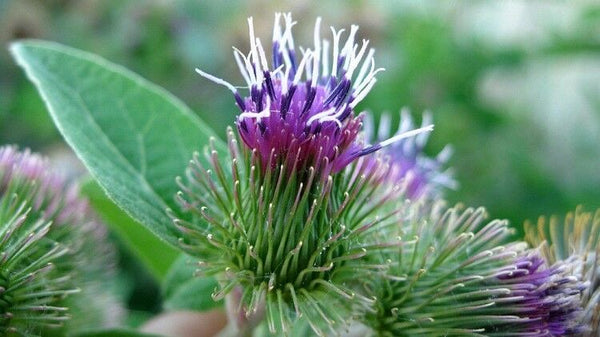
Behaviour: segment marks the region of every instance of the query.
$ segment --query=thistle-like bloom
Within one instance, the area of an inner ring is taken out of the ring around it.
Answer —
[[[451,149],[448,145],[434,158],[429,157],[423,153],[430,133],[422,133],[412,137],[404,138],[381,150],[380,155],[387,165],[389,171],[385,179],[387,183],[398,184],[404,184],[404,193],[407,198],[414,200],[423,197],[434,199],[440,196],[441,188],[456,188],[457,184],[449,170],[442,171],[451,154]],[[374,137],[374,123],[369,119],[365,120],[367,138],[381,140],[389,138],[390,126],[390,118],[389,114],[382,114],[380,122],[378,136]],[[402,109],[400,123],[396,132],[392,138],[403,134],[416,128],[408,109]],[[422,123],[422,128],[432,124],[431,114],[424,113]],[[372,160],[377,160],[371,156]],[[375,167],[380,166],[375,163]]]
[[[585,283],[571,275],[573,264],[547,265],[538,251],[528,251],[525,243],[507,243],[511,232],[505,221],[494,220],[484,225],[485,213],[484,209],[446,209],[437,203],[430,212],[418,205],[406,207],[400,226],[403,243],[395,254],[380,256],[390,264],[389,273],[371,279],[366,286],[371,288],[370,293],[378,298],[376,314],[366,316],[365,322],[378,336],[560,336],[573,335],[581,330],[576,317],[580,314],[581,293],[586,287]]]
[[[375,151],[398,140],[432,129],[432,124],[417,130],[407,130],[372,146],[364,147],[358,136],[362,126],[362,116],[355,114],[354,109],[372,88],[376,81],[375,75],[384,69],[374,67],[374,50],[368,48],[368,40],[363,40],[361,44],[355,43],[358,26],[352,26],[346,41],[342,40],[343,30],[331,29],[333,35],[331,49],[329,41],[320,39],[320,17],[315,23],[313,48],[300,48],[302,55],[298,61],[291,28],[295,25],[290,14],[277,14],[273,34],[272,62],[270,67],[260,39],[255,36],[251,17],[248,21],[251,50],[247,56],[235,48],[235,59],[249,89],[249,96],[244,98],[232,84],[197,69],[199,74],[217,83],[224,85],[232,91],[241,112],[236,122],[241,139],[251,149],[257,149],[262,170],[275,169],[284,162],[287,170],[307,171],[311,166],[325,179],[331,173],[337,173],[357,158]],[[279,25],[282,17],[285,23],[283,28]]]
[[[235,57],[249,90],[249,97],[243,98],[232,84],[198,70],[201,75],[231,89],[241,112],[236,121],[238,136],[230,128],[228,132],[230,160],[225,164],[212,146],[204,158],[196,153],[183,179],[177,180],[181,188],[178,198],[183,209],[195,215],[190,221],[174,217],[175,224],[182,232],[182,245],[188,253],[201,259],[201,271],[216,275],[222,286],[213,296],[218,299],[230,293],[229,306],[237,309],[233,317],[247,327],[262,311],[266,316],[270,332],[287,331],[297,317],[303,316],[318,335],[333,334],[337,326],[368,308],[374,302],[351,289],[358,278],[383,265],[368,263],[364,257],[394,245],[370,242],[368,238],[380,227],[392,224],[390,207],[381,207],[393,201],[397,186],[381,186],[384,171],[368,169],[372,164],[364,156],[405,137],[431,130],[431,126],[397,135],[372,146],[364,146],[359,136],[363,116],[355,116],[354,109],[375,83],[376,68],[367,41],[355,45],[356,26],[352,27],[346,41],[342,42],[343,31],[333,30],[332,49],[327,41],[320,39],[320,18],[316,24],[313,49],[300,49],[303,55],[298,62],[291,31],[294,24],[290,14],[276,14],[273,41],[272,67],[269,67],[260,39],[255,37],[252,22],[249,18],[251,51],[247,56],[235,49]],[[282,18],[286,26],[279,27]]]
[[[579,319],[582,329],[579,336],[585,337],[600,336],[600,209],[594,213],[584,212],[582,208],[578,207],[575,212],[567,214],[563,222],[556,217],[552,217],[548,222],[543,216],[539,218],[537,225],[525,223],[526,239],[532,246],[539,246],[545,260],[551,264],[568,263],[574,266],[571,270],[572,277],[578,278],[588,283],[589,287],[582,292],[582,304],[583,312]]]
[[[14,147],[0,147],[0,222],[2,257],[0,261],[0,333],[12,336],[37,336],[49,333],[54,336],[62,336],[84,328],[90,328],[119,323],[105,321],[113,317],[111,311],[119,308],[102,282],[110,278],[113,267],[111,247],[106,242],[106,233],[90,212],[87,202],[79,196],[77,186],[66,182],[58,175],[52,172],[44,158],[26,151],[21,153]]]

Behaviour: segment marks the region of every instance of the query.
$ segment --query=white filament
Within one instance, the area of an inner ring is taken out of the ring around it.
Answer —
[[[197,68],[196,67],[195,71],[202,76],[215,83],[222,85],[226,87],[235,94],[236,92],[237,94],[237,90],[233,85],[226,81],[222,79],[207,73]]]
[[[433,131],[434,125],[432,124],[425,127],[420,128],[401,133],[394,136],[386,140],[379,143],[380,146],[383,147],[387,146],[398,141],[402,139],[408,138],[425,132],[429,132]]]
[[[269,63],[263,46],[260,39],[256,37],[252,17],[248,18],[250,50],[246,55],[234,47],[234,58],[244,80],[249,88],[255,87],[262,88],[265,72],[269,71],[274,80],[279,79],[281,84],[281,93],[286,94],[292,85],[297,85],[304,80],[310,82],[312,87],[316,87],[320,77],[326,78],[331,77],[337,78],[340,74],[344,73],[344,78],[352,82],[348,107],[354,108],[360,101],[364,99],[376,82],[375,75],[385,69],[375,68],[374,57],[374,49],[369,47],[369,40],[363,40],[359,43],[354,43],[359,27],[353,24],[346,39],[342,43],[342,36],[344,29],[336,30],[331,26],[332,43],[322,38],[320,33],[321,17],[316,18],[313,37],[314,43],[313,49],[301,50],[302,54],[297,65],[291,58],[295,53],[292,27],[297,23],[292,20],[291,13],[276,13],[273,30],[273,42],[278,44],[278,50],[274,50],[282,60],[280,67],[274,70],[269,70]],[[200,75],[216,83],[224,86],[234,93],[238,93],[236,87],[225,80],[196,69]],[[311,117],[311,122],[317,120],[327,121],[342,114],[344,110],[336,111],[327,111]],[[255,114],[260,118],[267,115],[264,110]],[[288,77],[293,73],[293,78]],[[341,59],[345,60],[340,64]],[[297,68],[293,69],[294,64]]]

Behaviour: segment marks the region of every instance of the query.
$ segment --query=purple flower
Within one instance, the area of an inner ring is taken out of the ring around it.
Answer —
[[[535,251],[526,255],[518,257],[514,264],[499,274],[500,285],[510,290],[509,295],[497,298],[511,309],[506,313],[516,315],[522,319],[522,323],[518,324],[509,321],[504,325],[499,325],[496,330],[511,330],[522,324],[523,328],[514,330],[524,333],[537,333],[547,336],[572,336],[581,333],[584,329],[581,323],[582,307],[582,294],[590,285],[572,274],[579,267],[576,260],[562,261],[549,266],[539,252]]]
[[[573,272],[581,267],[577,261],[567,261],[550,265],[543,258],[538,250],[528,250],[525,242],[510,242],[511,231],[506,220],[494,220],[485,224],[485,210],[481,208],[462,210],[455,208],[448,209],[441,203],[421,199],[417,202],[405,204],[397,233],[387,232],[388,236],[399,235],[402,241],[398,250],[392,254],[381,254],[379,263],[386,263],[390,268],[383,277],[367,278],[363,281],[371,296],[377,298],[376,313],[365,315],[364,322],[379,336],[512,336],[555,336],[576,335],[583,330],[580,318],[582,314],[582,296],[589,283],[573,276]]]
[[[0,182],[0,194],[5,194],[10,184],[16,181],[23,181],[35,182],[36,190],[32,195],[31,206],[33,210],[46,220],[53,220],[56,226],[61,226],[67,223],[83,223],[89,208],[87,201],[79,197],[78,185],[67,183],[64,178],[50,170],[47,161],[42,157],[32,153],[28,150],[20,151],[13,146],[0,147],[0,169],[3,173]]]
[[[405,196],[413,200],[422,197],[438,197],[442,188],[456,188],[457,184],[449,170],[441,171],[451,155],[451,149],[448,145],[434,158],[430,158],[423,152],[428,139],[429,133],[421,133],[414,137],[404,138],[392,144],[381,151],[382,159],[386,162],[388,171],[384,182],[396,184],[403,184]],[[379,134],[375,137],[373,122],[367,118],[365,122],[367,138],[381,140],[389,138],[390,122],[390,115],[382,114],[379,129]],[[401,114],[400,125],[393,137],[400,135],[415,128],[411,115],[407,109],[402,109]],[[422,126],[430,125],[432,121],[431,115],[426,112],[423,116]]]
[[[573,266],[567,270],[570,276],[584,281],[588,285],[581,293],[581,315],[570,321],[579,323],[582,331],[577,335],[584,337],[596,337],[600,335],[600,209],[593,213],[583,211],[583,207],[578,207],[574,212],[568,213],[562,222],[558,217],[551,217],[549,222],[542,216],[535,225],[530,223],[525,223],[526,240],[533,246],[538,246],[544,259],[549,264]]]
[[[232,90],[240,111],[236,123],[240,137],[249,148],[257,151],[263,171],[285,164],[288,170],[305,170],[312,167],[324,176],[340,171],[357,158],[373,152],[398,140],[423,132],[432,130],[432,125],[416,130],[405,132],[371,146],[364,146],[359,138],[363,116],[354,114],[355,107],[367,94],[376,82],[375,75],[384,69],[374,67],[374,50],[368,47],[368,41],[364,40],[359,44],[355,42],[358,26],[352,26],[345,42],[341,40],[344,30],[331,29],[333,37],[331,47],[329,41],[320,39],[320,17],[315,23],[313,48],[300,48],[302,56],[298,59],[291,30],[295,23],[290,14],[276,13],[273,35],[272,59],[270,67],[260,39],[255,37],[252,18],[248,19],[251,50],[247,56],[235,48],[234,56],[248,87],[249,96],[243,97],[234,86],[225,81],[197,69],[199,74]],[[279,22],[283,19],[285,23],[282,28]]]

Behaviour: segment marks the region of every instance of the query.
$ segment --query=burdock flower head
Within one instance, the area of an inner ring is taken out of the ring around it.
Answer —
[[[384,182],[392,184],[400,184],[406,198],[413,200],[423,197],[433,199],[439,197],[443,188],[456,188],[457,184],[449,169],[444,170],[444,166],[450,157],[452,150],[448,145],[434,158],[427,156],[424,151],[430,133],[421,133],[413,137],[402,138],[379,152],[379,157],[371,156],[371,160],[376,170],[382,166],[375,161],[383,161],[387,172]],[[382,114],[376,137],[374,130],[374,123],[370,118],[365,121],[367,139],[376,139],[380,141],[389,138],[391,119],[390,114]],[[395,133],[392,137],[401,135],[415,128],[409,109],[402,109],[400,123]],[[423,113],[422,128],[432,124],[432,118],[430,113]]]
[[[311,166],[324,177],[331,173],[337,173],[357,158],[373,152],[400,139],[433,129],[431,124],[417,130],[407,130],[372,146],[364,146],[358,137],[362,124],[362,116],[355,114],[354,109],[372,88],[376,81],[375,75],[384,69],[374,67],[374,49],[368,47],[368,40],[363,40],[361,44],[355,43],[358,26],[352,26],[345,43],[342,39],[343,30],[332,29],[332,43],[320,38],[320,17],[316,22],[314,32],[314,48],[300,48],[302,55],[298,60],[291,29],[295,24],[290,14],[276,13],[273,33],[272,60],[270,66],[260,39],[255,36],[251,17],[249,21],[250,52],[247,56],[235,48],[234,56],[247,85],[250,95],[244,98],[232,84],[197,69],[199,74],[230,89],[233,93],[240,111],[236,123],[241,138],[248,148],[257,150],[263,170],[276,168],[284,162],[289,170],[308,170]],[[285,26],[279,25],[282,18]]]
[[[218,299],[229,293],[229,307],[238,309],[235,318],[246,317],[246,326],[261,312],[265,313],[270,331],[286,331],[297,317],[303,316],[318,334],[333,334],[338,325],[372,304],[372,300],[352,290],[356,280],[373,269],[381,269],[382,265],[366,263],[365,256],[390,247],[387,243],[371,242],[368,238],[381,227],[391,225],[390,207],[382,207],[393,200],[394,186],[381,185],[384,171],[371,169],[364,156],[396,141],[423,131],[431,130],[431,126],[405,132],[371,146],[364,146],[360,136],[363,116],[355,115],[354,109],[372,87],[380,70],[374,66],[373,51],[365,40],[360,44],[354,43],[358,28],[353,25],[344,43],[342,31],[333,30],[332,44],[320,38],[320,18],[316,24],[313,49],[300,48],[302,55],[298,61],[291,30],[294,23],[290,14],[276,14],[271,67],[260,39],[255,37],[250,18],[250,52],[247,56],[235,49],[235,58],[248,86],[249,96],[244,98],[232,84],[198,70],[201,75],[231,89],[241,112],[236,120],[237,132],[228,130],[229,158],[227,163],[213,146],[202,156],[196,153],[183,179],[178,180],[181,190],[177,197],[184,210],[193,213],[191,222],[174,216],[175,225],[182,231],[182,244],[186,251],[200,259],[201,270],[217,275],[222,286],[213,296]]]
[[[11,336],[35,336],[50,334],[54,336],[62,336],[81,329],[115,324],[119,321],[109,322],[111,310],[120,309],[102,282],[109,279],[113,268],[111,248],[106,242],[106,233],[91,213],[86,201],[79,196],[77,186],[66,182],[62,177],[53,173],[45,159],[28,151],[20,152],[14,147],[0,147],[0,334]],[[99,292],[103,298],[98,299]]]
[[[553,216],[548,222],[544,217],[540,217],[536,225],[529,223],[525,223],[526,239],[532,246],[539,246],[545,260],[551,264],[562,264],[572,266],[569,270],[571,277],[580,279],[589,285],[582,293],[582,313],[575,322],[580,324],[581,328],[578,336],[592,337],[600,335],[600,209],[594,213],[585,212],[579,206],[574,212],[568,213],[563,221]]]
[[[374,277],[365,282],[371,294],[377,298],[377,313],[365,315],[365,322],[378,336],[563,336],[574,335],[582,330],[578,320],[581,311],[581,294],[587,285],[576,277],[572,276],[571,264],[547,264],[537,250],[527,250],[527,245],[522,242],[509,243],[510,230],[506,221],[495,220],[484,224],[486,215],[484,209],[448,209],[436,203],[431,210],[419,205],[406,207],[406,211],[402,213],[399,233],[404,244],[393,254],[379,256],[391,266],[385,277]]]

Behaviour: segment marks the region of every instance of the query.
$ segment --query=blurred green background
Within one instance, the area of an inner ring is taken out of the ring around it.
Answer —
[[[433,111],[436,127],[427,149],[433,156],[447,144],[452,144],[454,153],[449,163],[461,187],[447,193],[448,200],[474,206],[485,205],[493,217],[506,218],[517,228],[527,219],[535,220],[539,215],[564,214],[580,203],[588,210],[600,207],[600,5],[597,1],[352,1],[284,1],[277,4],[268,1],[122,0],[0,0],[0,119],[0,143],[12,143],[54,156],[61,162],[70,156],[35,90],[8,55],[7,46],[10,41],[22,38],[48,39],[92,52],[131,69],[167,89],[188,104],[205,121],[224,134],[225,127],[233,122],[237,110],[228,90],[204,80],[193,71],[196,66],[238,85],[243,81],[233,61],[231,45],[248,50],[246,17],[253,16],[258,35],[265,41],[270,41],[274,11],[292,11],[298,23],[295,30],[297,45],[311,45],[315,17],[322,16],[325,26],[347,27],[354,22],[361,26],[360,37],[369,39],[375,48],[378,65],[386,68],[370,95],[358,107],[375,113],[388,112],[394,114],[406,105],[418,119],[423,110]],[[151,281],[147,286],[135,286],[132,307],[158,311],[157,299],[143,295],[143,291],[153,292]],[[135,263],[125,257],[124,262],[131,277],[139,278]],[[329,32],[323,27],[322,36]],[[61,167],[72,169],[68,163]]]

